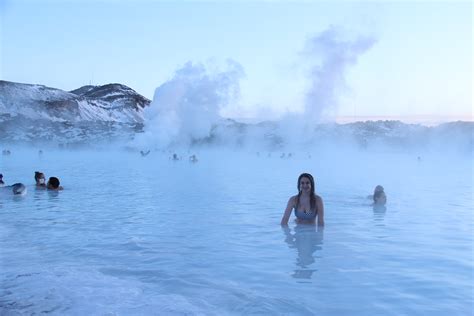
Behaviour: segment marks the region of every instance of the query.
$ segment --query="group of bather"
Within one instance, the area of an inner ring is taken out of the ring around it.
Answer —
[[[182,158],[177,155],[178,154],[174,153],[173,154],[169,159],[173,161],[178,161],[182,159]],[[198,161],[198,159],[196,155],[194,154],[190,156],[189,157],[189,161],[193,163],[199,162]],[[150,154],[150,150],[146,150],[148,151],[141,150],[140,153],[142,157],[145,157],[149,155]]]
[[[56,177],[50,177],[47,182],[44,173],[35,170],[34,178],[36,183],[35,186],[36,189],[42,189],[56,191],[63,190],[63,188],[60,184],[60,180]],[[0,174],[0,188],[3,190],[10,190],[15,195],[24,195],[27,191],[26,186],[22,183],[15,183],[12,185],[6,185],[3,179],[3,174]]]
[[[198,162],[198,159],[196,155],[194,154],[190,156],[189,155],[189,160],[191,163],[195,163]],[[178,161],[181,160],[181,156],[180,158],[176,153],[172,153],[174,154],[170,157],[170,160],[174,161]]]

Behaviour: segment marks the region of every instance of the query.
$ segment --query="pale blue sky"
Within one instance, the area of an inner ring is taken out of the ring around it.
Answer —
[[[348,68],[345,74],[346,85],[334,108],[337,116],[410,116],[425,115],[467,117],[472,116],[472,60],[473,50],[472,27],[472,4],[468,2],[429,2],[425,1],[373,2],[340,1],[322,2],[267,1],[219,2],[110,1],[20,1],[0,0],[1,20],[1,79],[29,83],[37,83],[70,91],[86,84],[124,83],[149,98],[153,97],[154,89],[172,77],[175,71],[188,61],[206,62],[212,59],[221,64],[229,57],[243,66],[247,77],[241,81],[242,99],[229,114],[236,116],[265,116],[261,113],[301,110],[305,91],[309,83],[302,52],[308,39],[332,26],[345,30],[349,36],[371,36],[377,41],[369,50],[359,56],[357,64]]]

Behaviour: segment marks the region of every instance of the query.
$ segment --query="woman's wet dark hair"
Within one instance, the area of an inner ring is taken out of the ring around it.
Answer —
[[[315,210],[316,208],[316,202],[315,187],[315,183],[314,179],[312,175],[308,173],[302,173],[298,178],[297,184],[298,194],[296,200],[296,209],[298,209],[301,194],[300,185],[300,180],[303,178],[308,178],[310,182],[311,186],[310,199],[310,204],[311,210]]]
[[[59,187],[60,183],[59,179],[56,177],[50,177],[48,181],[48,182],[53,188],[57,189]]]

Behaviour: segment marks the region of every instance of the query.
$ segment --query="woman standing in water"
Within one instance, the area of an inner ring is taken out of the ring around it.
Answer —
[[[318,226],[324,226],[324,205],[321,197],[315,194],[315,189],[314,180],[311,174],[307,173],[303,173],[298,178],[297,186],[298,190],[298,194],[290,198],[281,221],[281,225],[287,225],[292,211],[294,209],[297,223],[306,224],[315,224],[317,218]]]

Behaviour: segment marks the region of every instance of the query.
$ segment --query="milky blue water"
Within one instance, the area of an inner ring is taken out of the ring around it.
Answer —
[[[0,194],[0,315],[24,315],[48,313],[54,315],[142,315],[146,314],[229,315],[253,314],[320,315],[471,315],[473,310],[473,173],[472,156],[424,154],[419,162],[416,154],[378,151],[371,153],[331,152],[294,152],[291,159],[280,159],[281,152],[274,152],[269,158],[267,152],[178,152],[182,157],[197,153],[199,162],[194,164],[185,159],[177,162],[169,160],[170,153],[153,152],[146,157],[130,152],[86,152],[46,151],[40,158],[35,150],[12,149],[12,155],[0,157],[0,169],[7,183],[22,182],[28,185],[28,194],[22,197]],[[296,179],[301,172],[311,172],[316,178],[317,193],[324,199],[326,227],[298,226],[291,220],[288,228],[282,228],[279,223],[288,198],[296,192]],[[33,177],[35,169],[59,177],[65,189],[61,192],[35,191]],[[377,184],[384,185],[388,198],[386,209],[374,209],[367,198]]]

